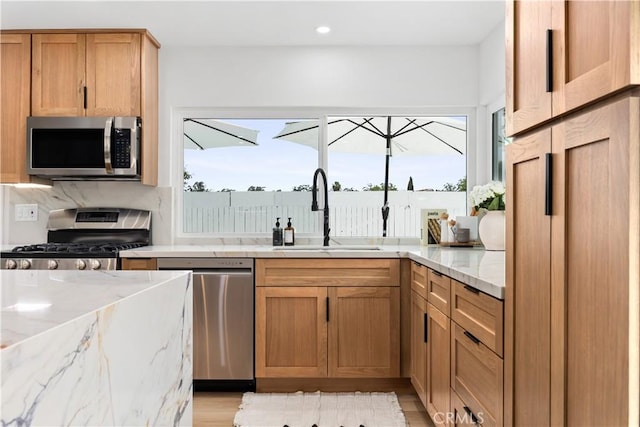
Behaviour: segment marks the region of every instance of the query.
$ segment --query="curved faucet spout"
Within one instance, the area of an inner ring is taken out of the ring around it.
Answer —
[[[330,230],[329,225],[329,218],[328,195],[328,188],[327,177],[325,172],[322,168],[318,168],[314,173],[313,179],[312,190],[312,202],[311,211],[319,211],[317,199],[317,193],[318,189],[317,184],[318,175],[321,175],[323,184],[324,192],[324,205],[323,212],[324,246],[329,246],[329,234]]]

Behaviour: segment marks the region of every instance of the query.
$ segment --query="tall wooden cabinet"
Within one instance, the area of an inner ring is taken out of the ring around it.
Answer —
[[[561,16],[568,26],[561,33],[565,59],[554,64],[553,73],[564,76],[560,85],[552,87],[553,117],[549,122],[534,121],[521,128],[511,128],[514,133],[538,125],[536,129],[518,134],[507,148],[507,226],[505,312],[505,425],[639,425],[640,419],[640,90],[629,85],[639,84],[640,58],[638,45],[640,2],[573,2],[551,3],[553,23]],[[526,8],[542,6],[510,1],[509,9],[521,27],[534,24],[541,16]],[[530,60],[521,57],[524,53],[508,43],[507,47],[515,62]],[[517,85],[508,102],[516,102],[521,90]],[[510,111],[512,123],[518,122],[517,112]],[[527,38],[516,30],[516,38]],[[530,66],[542,64],[534,59]]]
[[[603,1],[508,1],[506,11],[506,84],[507,134],[512,135],[520,133],[548,120],[562,115],[631,85],[640,84],[640,59],[637,54],[640,49],[640,3],[636,1]]]
[[[397,378],[400,373],[400,309],[399,260],[370,259],[256,259],[256,378],[323,378]]]

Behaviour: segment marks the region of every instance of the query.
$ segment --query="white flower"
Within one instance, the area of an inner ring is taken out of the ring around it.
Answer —
[[[488,208],[491,203],[497,198],[501,198],[504,202],[505,189],[504,184],[499,181],[492,181],[486,184],[474,186],[469,195],[469,200],[472,206],[477,209],[480,208]],[[501,202],[499,200],[494,208],[500,209]]]

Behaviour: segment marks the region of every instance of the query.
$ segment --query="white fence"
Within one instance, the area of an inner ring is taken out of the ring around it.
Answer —
[[[270,233],[278,216],[284,229],[290,216],[297,233],[322,234],[322,212],[311,212],[311,192],[184,192],[183,231],[187,233],[210,234],[227,233],[247,233],[251,234]],[[387,225],[387,236],[392,237],[420,237],[420,219],[422,209],[446,209],[453,216],[467,214],[466,201],[466,192],[426,192],[394,191],[389,193],[389,205],[390,209]],[[372,192],[330,192],[329,196],[331,236],[382,237],[383,223],[381,209],[383,202],[383,193],[378,191]],[[324,206],[319,200],[320,209]]]

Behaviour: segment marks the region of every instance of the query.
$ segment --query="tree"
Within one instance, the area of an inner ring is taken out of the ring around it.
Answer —
[[[363,187],[363,191],[384,191],[385,185],[384,187],[384,183],[383,183],[376,185],[370,183],[365,187]],[[397,187],[392,183],[389,183],[387,187],[389,191],[397,191]]]
[[[233,192],[237,190],[234,189],[222,188],[224,189],[220,190],[220,192]]]
[[[246,190],[249,191],[265,191],[265,187],[263,186],[251,186]]]
[[[335,191],[341,191],[341,184],[337,181],[335,181],[332,186],[332,190]]]
[[[445,183],[443,186],[443,191],[463,192],[466,191],[467,186],[466,183],[466,177],[462,177],[464,178],[459,179],[457,183],[455,184],[449,183]]]
[[[292,190],[295,191],[311,191],[313,187],[307,184],[302,184],[304,185],[294,186]]]
[[[192,175],[185,169],[184,168],[183,175],[183,185],[184,191],[190,191],[189,189],[188,180],[192,179]]]
[[[407,187],[407,191],[414,191],[414,186],[412,177],[410,176]]]
[[[192,184],[192,185],[188,187],[188,191],[195,192],[208,192],[210,191],[202,181],[197,181]]]

